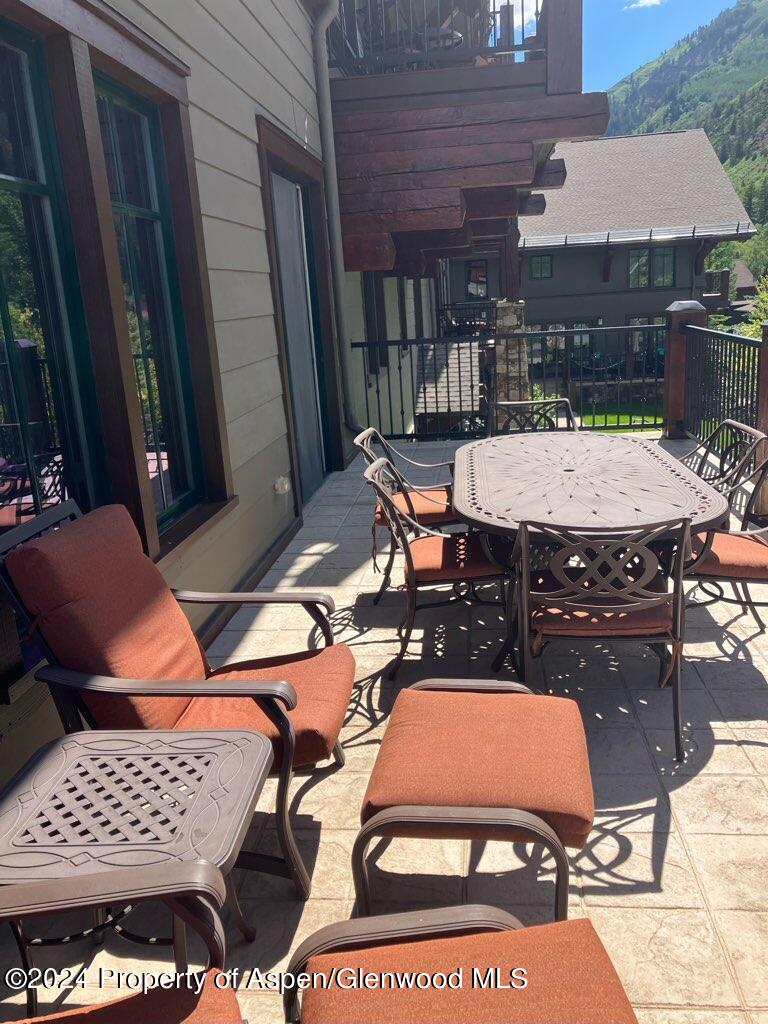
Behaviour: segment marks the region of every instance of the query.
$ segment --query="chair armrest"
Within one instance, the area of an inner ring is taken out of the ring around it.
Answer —
[[[318,606],[324,608],[329,615],[336,611],[335,603],[330,595],[320,592],[290,591],[232,592],[203,592],[173,589],[173,595],[179,603],[220,604],[236,603],[242,605],[277,604],[294,604]]]
[[[302,973],[311,958],[329,952],[344,951],[403,942],[488,932],[518,930],[523,925],[513,916],[496,908],[479,905],[453,907],[360,918],[324,927],[305,940],[295,952],[287,969],[289,976]]]
[[[535,695],[535,691],[519,682],[503,680],[483,680],[450,678],[448,679],[431,679],[418,682],[410,686],[410,690],[447,691],[498,693],[521,693]]]
[[[184,680],[138,680],[87,674],[58,666],[48,665],[36,671],[36,679],[55,686],[62,686],[82,692],[93,692],[127,696],[188,696],[247,697],[276,700],[292,711],[297,705],[297,697],[294,687],[286,681],[263,681],[243,679],[232,680],[214,679],[188,681]]]
[[[300,604],[319,628],[328,646],[334,645],[333,629],[329,616],[335,612],[335,603],[330,595],[320,592],[290,591],[236,592],[204,592],[181,590],[172,590],[178,603],[213,604],[263,605],[274,604]]]
[[[201,896],[220,910],[225,905],[226,887],[221,871],[207,861],[184,862],[176,860],[157,865],[116,869],[97,873],[79,875],[75,878],[27,882],[0,887],[0,921],[39,916],[90,908],[168,898],[176,899],[188,896]]]

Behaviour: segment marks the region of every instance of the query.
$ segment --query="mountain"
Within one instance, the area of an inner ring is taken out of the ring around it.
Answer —
[[[611,116],[608,135],[633,134],[700,127],[706,130],[755,224],[764,225],[760,236],[743,247],[743,254],[755,274],[763,275],[768,268],[768,0],[740,0],[733,6],[618,83],[609,92]]]

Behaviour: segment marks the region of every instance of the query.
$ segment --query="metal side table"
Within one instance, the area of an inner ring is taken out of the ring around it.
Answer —
[[[273,759],[272,744],[263,734],[246,730],[212,731],[94,731],[69,734],[42,748],[0,793],[0,885],[55,878],[76,889],[78,876],[121,867],[142,868],[171,860],[186,861],[203,859],[217,866],[227,879],[228,907],[245,939],[252,940],[256,934],[244,919],[230,878]],[[187,968],[183,923],[174,917],[173,938],[149,938],[135,935],[120,924],[131,907],[117,909],[76,935],[63,938],[30,939],[19,920],[12,925],[25,970],[32,966],[31,949],[98,936],[111,927],[130,940],[156,945],[174,945],[177,969]],[[36,1013],[35,990],[27,989],[27,1013]]]

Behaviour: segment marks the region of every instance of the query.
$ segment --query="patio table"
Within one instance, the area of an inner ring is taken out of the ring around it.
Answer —
[[[63,886],[76,891],[78,876],[118,868],[141,868],[171,861],[206,860],[218,867],[226,877],[235,865],[273,759],[272,744],[265,735],[249,730],[190,731],[101,731],[71,733],[41,748],[0,794],[0,885],[61,878]],[[26,969],[30,966],[29,940],[18,923],[13,930]],[[178,962],[185,959],[182,929],[174,918],[174,942]],[[243,920],[229,885],[230,907],[241,930],[252,932]],[[54,945],[62,939],[35,940],[34,945]],[[149,941],[120,928],[121,934],[139,941]],[[170,944],[170,940],[154,940],[152,944]]]
[[[455,516],[483,533],[508,536],[516,532],[521,522],[530,521],[581,529],[605,530],[689,517],[693,534],[727,524],[729,513],[727,499],[658,445],[638,437],[588,432],[542,432],[496,436],[464,445],[456,451],[453,495]]]

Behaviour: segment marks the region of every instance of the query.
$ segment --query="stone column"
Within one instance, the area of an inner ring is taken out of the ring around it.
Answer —
[[[524,302],[520,300],[513,301],[502,299],[495,301],[496,313],[496,338],[481,344],[480,359],[480,369],[483,392],[481,411],[485,416],[489,403],[496,402],[530,400],[528,346],[527,337],[508,337],[512,334],[519,334],[525,330],[524,313]]]

